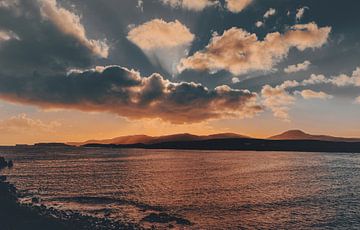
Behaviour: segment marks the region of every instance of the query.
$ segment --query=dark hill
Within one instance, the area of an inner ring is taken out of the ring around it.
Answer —
[[[273,140],[319,140],[324,141],[343,142],[360,142],[360,138],[350,138],[336,137],[324,135],[312,135],[304,132],[300,130],[291,130],[275,136],[273,136],[268,138],[268,139]]]
[[[156,149],[171,149],[194,150],[221,150],[254,151],[282,151],[305,152],[337,152],[360,153],[360,142],[336,142],[312,140],[277,140],[255,139],[226,139],[218,139],[208,140],[188,141],[166,142],[151,144],[119,145],[88,144],[83,147],[98,147],[121,148],[133,148]]]
[[[67,143],[71,145],[78,146],[89,144],[109,144],[122,145],[145,144],[152,144],[166,142],[190,141],[205,140],[221,139],[232,138],[249,138],[249,137],[237,134],[231,133],[225,133],[209,135],[205,135],[201,136],[185,133],[183,134],[178,134],[162,136],[154,137],[143,135],[124,136],[110,139],[102,140],[90,140],[83,142],[73,142]]]

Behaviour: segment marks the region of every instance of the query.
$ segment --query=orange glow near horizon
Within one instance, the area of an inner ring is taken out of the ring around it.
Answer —
[[[93,113],[89,113],[73,111],[55,111],[49,112],[39,111],[36,116],[25,115],[25,114],[2,120],[0,124],[0,145],[31,144],[42,142],[81,142],[89,140],[100,140],[109,139],[122,136],[139,135],[160,136],[184,133],[188,133],[196,135],[207,135],[223,133],[234,133],[255,138],[266,138],[283,132],[292,129],[302,129],[291,123],[283,122],[272,119],[271,115],[259,117],[252,119],[245,119],[215,120],[192,124],[172,124],[168,122],[164,122],[159,119],[133,120],[128,120],[111,114]],[[307,128],[303,128],[304,131],[312,134],[321,134],[348,137],[357,137],[357,129],[347,129],[339,130],[335,133],[330,130],[331,126],[328,130],[317,129],[314,125],[313,129]]]

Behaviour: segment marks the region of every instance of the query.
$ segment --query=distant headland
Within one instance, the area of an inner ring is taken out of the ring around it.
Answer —
[[[123,136],[110,139],[100,140],[90,140],[82,142],[54,143],[37,143],[33,145],[16,145],[16,147],[23,148],[29,147],[42,148],[63,148],[70,147],[115,148],[132,148],[155,149],[175,149],[198,150],[228,150],[251,151],[284,151],[317,152],[353,152],[360,153],[360,138],[349,138],[324,135],[315,135],[309,134],[300,130],[291,130],[263,139],[253,138],[248,136],[232,133],[224,133],[209,135],[195,135],[187,133],[153,137],[154,136],[140,135]]]
[[[154,137],[145,135],[139,135],[123,136],[110,139],[100,140],[90,140],[82,142],[70,142],[66,144],[76,146],[81,146],[89,144],[105,144],[122,145],[126,145],[141,144],[150,145],[168,142],[180,142],[212,140],[229,139],[259,139],[248,136],[239,134],[231,133],[224,133],[209,135],[195,135],[187,133],[182,134],[178,134]],[[351,138],[337,137],[325,135],[314,135],[306,133],[300,130],[289,130],[289,131],[263,139],[264,140],[313,140],[320,141],[343,142],[360,142],[360,138]]]
[[[153,137],[154,136],[141,135],[123,136],[110,139],[100,140],[90,140],[82,142],[54,143],[37,143],[33,145],[16,145],[16,147],[24,148],[28,147],[43,148],[89,147],[95,148],[132,148],[155,149],[175,149],[198,150],[228,150],[251,151],[289,151],[312,152],[353,152],[360,153],[360,138],[353,138],[337,137],[325,135],[314,135],[306,133],[300,130],[291,130],[263,139],[253,138],[248,136],[232,133],[224,133],[209,135],[195,135],[187,133]]]

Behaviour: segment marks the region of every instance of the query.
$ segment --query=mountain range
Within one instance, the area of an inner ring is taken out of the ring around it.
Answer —
[[[256,139],[251,137],[243,135],[232,133],[224,133],[209,135],[195,135],[186,133],[184,134],[178,134],[154,137],[145,135],[139,135],[123,136],[110,139],[100,140],[90,140],[82,142],[70,142],[66,144],[75,146],[79,146],[91,144],[100,144],[109,145],[107,144],[122,145],[144,144],[148,145],[171,142],[181,142],[198,141],[211,140],[234,139]],[[266,140],[315,140],[320,141],[343,142],[360,142],[360,138],[350,138],[338,137],[323,135],[314,135],[306,133],[300,130],[290,130],[285,132],[265,139]]]

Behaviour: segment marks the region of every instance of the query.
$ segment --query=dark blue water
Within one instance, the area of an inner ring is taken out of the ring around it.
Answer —
[[[10,171],[5,172],[23,195],[22,202],[30,202],[33,196],[40,198],[42,204],[64,210],[72,210],[95,216],[115,219],[127,222],[139,223],[147,228],[150,224],[142,219],[152,213],[164,213],[191,221],[195,225],[183,227],[195,229],[232,229],[237,228],[254,229],[360,229],[360,154],[330,153],[257,152],[189,151],[161,150],[70,149],[49,148],[37,149],[32,148],[22,149],[10,149],[0,149],[1,154],[15,160],[15,167]],[[159,228],[169,226],[167,223],[155,225]]]

